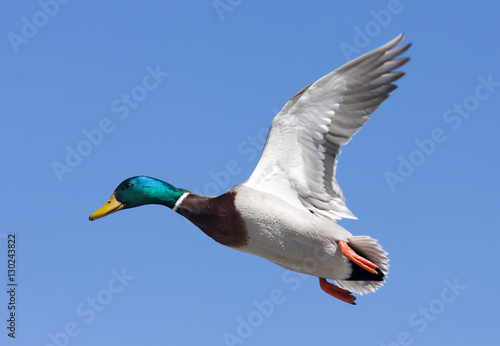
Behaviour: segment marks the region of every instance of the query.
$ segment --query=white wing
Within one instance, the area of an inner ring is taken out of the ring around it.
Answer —
[[[291,98],[273,121],[261,158],[254,172],[244,184],[255,189],[276,195],[291,204],[308,210],[327,219],[356,218],[345,205],[345,198],[335,178],[336,166],[341,150],[368,120],[370,116],[397,86],[390,83],[405,75],[401,72],[392,72],[410,59],[393,59],[409,48],[410,44],[394,48],[405,36],[401,35],[382,46],[348,63],[304,88]]]

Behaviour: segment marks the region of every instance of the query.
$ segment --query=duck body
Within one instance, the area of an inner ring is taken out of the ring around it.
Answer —
[[[355,304],[351,291],[360,294],[373,292],[383,284],[388,272],[388,256],[375,239],[368,236],[354,236],[336,222],[343,218],[356,218],[346,206],[343,193],[335,177],[338,160],[341,150],[369,119],[372,114],[397,86],[391,83],[405,75],[394,70],[407,62],[408,58],[395,59],[411,45],[396,47],[404,37],[402,33],[390,42],[344,65],[305,87],[293,96],[274,119],[261,157],[254,171],[247,181],[230,189],[227,193],[217,197],[201,196],[154,178],[143,176],[129,178],[118,185],[109,201],[88,218],[94,220],[120,210],[148,204],[163,204],[189,220],[215,241],[231,248],[264,258],[287,269],[319,277],[321,288],[327,293],[348,303]],[[334,280],[338,287],[325,280]]]
[[[231,248],[265,258],[290,270],[299,271],[305,259],[328,256],[335,262],[336,240],[346,240],[352,236],[347,230],[336,224],[294,207],[273,195],[254,190],[244,185],[238,185],[219,197],[209,198],[189,195],[181,202],[176,211],[192,222],[205,233],[216,241]],[[332,279],[344,278],[350,270],[345,266],[339,267],[334,265],[326,277]],[[207,207],[199,208],[204,203]],[[192,212],[199,209],[199,213]],[[217,215],[211,214],[212,210]],[[310,272],[306,274],[316,275]]]
[[[356,237],[335,222],[319,217],[309,211],[294,207],[276,196],[259,191],[242,184],[232,188],[226,193],[217,197],[202,196],[188,192],[174,209],[178,213],[188,219],[210,237],[221,244],[237,250],[264,258],[289,270],[333,280],[343,286],[347,285],[342,281],[357,281],[346,284],[356,293],[366,293],[375,288],[382,281],[387,269],[383,259],[374,258],[380,268],[380,273],[374,274],[361,270],[339,251],[338,240],[356,241]],[[380,253],[384,253],[375,241],[369,243],[375,250],[380,249]]]

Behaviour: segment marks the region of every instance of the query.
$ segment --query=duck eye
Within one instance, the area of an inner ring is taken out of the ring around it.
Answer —
[[[125,189],[127,189],[131,187],[132,185],[133,187],[133,184],[129,182],[125,185]]]

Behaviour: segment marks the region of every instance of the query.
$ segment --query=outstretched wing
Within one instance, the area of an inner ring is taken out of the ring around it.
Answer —
[[[273,121],[261,158],[254,172],[244,184],[255,189],[276,195],[289,203],[298,207],[305,208],[318,215],[331,220],[355,217],[345,205],[345,199],[335,177],[337,163],[341,150],[370,118],[370,116],[397,86],[391,83],[403,76],[403,72],[392,71],[407,62],[410,58],[394,59],[409,48],[410,44],[394,48],[403,39],[404,33],[382,46],[346,64],[304,88],[291,98]]]

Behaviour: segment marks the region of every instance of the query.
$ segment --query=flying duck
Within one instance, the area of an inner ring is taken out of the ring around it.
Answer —
[[[231,188],[221,196],[207,196],[199,195],[157,179],[145,176],[128,178],[118,185],[108,202],[88,218],[94,220],[118,211],[147,204],[165,205],[186,218],[217,242],[237,250],[262,257],[287,269],[318,277],[322,290],[334,297],[354,305],[356,298],[351,292],[362,294],[373,292],[384,283],[388,272],[388,255],[374,238],[367,236],[354,236],[336,222],[343,218],[356,219],[346,205],[343,193],[335,178],[337,163],[341,150],[370,118],[370,116],[397,86],[392,83],[405,74],[393,71],[407,62],[410,58],[396,58],[409,48],[411,44],[395,47],[402,41],[404,33],[378,48],[355,59],[303,88],[291,98],[273,120],[261,157],[254,171],[247,181]]]

